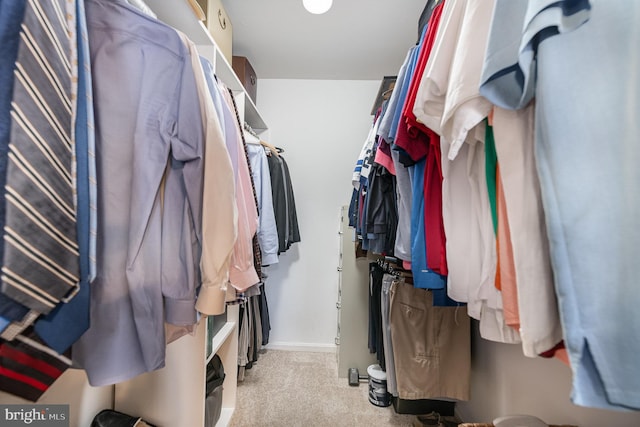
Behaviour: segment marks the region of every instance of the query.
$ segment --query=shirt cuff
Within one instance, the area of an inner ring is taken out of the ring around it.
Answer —
[[[197,299],[195,308],[199,312],[206,315],[219,315],[225,312],[226,292],[221,286],[212,285],[206,286],[203,284]]]
[[[262,265],[264,266],[276,264],[280,261],[279,260],[277,253],[265,254],[264,252],[262,255]]]
[[[194,301],[191,299],[184,300],[168,298],[164,298],[165,314],[165,321],[173,325],[182,326],[192,325],[197,323],[197,314],[194,305]]]
[[[234,288],[241,292],[254,285],[260,281],[253,265],[250,265],[248,269],[243,270],[233,267],[230,270],[230,282]]]

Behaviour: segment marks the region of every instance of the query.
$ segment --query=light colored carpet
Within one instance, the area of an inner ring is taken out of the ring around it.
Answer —
[[[412,426],[416,416],[396,414],[392,406],[384,408],[375,406],[368,401],[368,382],[361,382],[358,387],[349,386],[346,378],[338,378],[336,355],[331,353],[296,352],[267,350],[254,365],[252,369],[246,370],[244,382],[238,382],[237,402],[235,411],[229,427],[259,427],[338,426]]]

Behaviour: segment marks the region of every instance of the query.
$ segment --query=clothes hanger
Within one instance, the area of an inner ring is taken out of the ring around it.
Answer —
[[[259,137],[258,135],[250,125],[246,122],[244,122],[243,126],[245,130],[255,137],[259,139]]]
[[[245,139],[245,141],[249,144],[259,145],[262,142],[259,136],[247,122],[244,122],[243,127]]]
[[[249,132],[245,129],[244,131],[244,135],[246,143],[248,144],[259,145],[260,143],[260,139],[256,137],[256,136]]]
[[[412,272],[403,270],[396,269],[394,274],[399,277],[409,278],[413,278],[413,276]]]
[[[279,157],[279,153],[278,149],[274,146],[263,140],[260,140],[259,142],[262,146],[266,148],[272,153],[276,156]]]

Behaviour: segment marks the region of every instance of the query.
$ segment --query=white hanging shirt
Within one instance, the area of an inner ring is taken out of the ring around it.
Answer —
[[[445,3],[440,23],[432,51],[421,80],[413,111],[419,121],[449,141],[450,147],[444,158],[454,159],[465,141],[469,132],[487,116],[491,108],[491,103],[481,96],[479,92],[480,79],[493,8],[495,0],[450,0]]]

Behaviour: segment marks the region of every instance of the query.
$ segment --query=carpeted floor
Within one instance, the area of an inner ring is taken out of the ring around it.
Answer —
[[[349,386],[346,378],[338,378],[336,357],[334,353],[295,352],[267,350],[254,365],[252,369],[246,370],[244,382],[238,382],[237,403],[230,427],[252,427],[347,426],[412,426],[416,416],[396,414],[392,407],[380,408],[368,402],[368,382],[361,382],[358,387]]]

